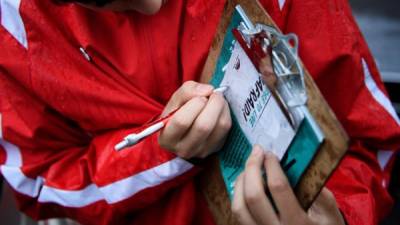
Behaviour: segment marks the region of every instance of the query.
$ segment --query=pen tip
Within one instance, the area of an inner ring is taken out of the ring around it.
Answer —
[[[213,91],[216,93],[222,93],[223,94],[228,88],[228,86],[221,86]]]

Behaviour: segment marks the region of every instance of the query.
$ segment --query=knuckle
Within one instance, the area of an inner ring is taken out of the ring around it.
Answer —
[[[310,221],[308,217],[304,215],[305,213],[303,214],[299,214],[297,215],[295,221],[296,219],[296,224],[301,225],[309,225],[310,223]],[[286,221],[286,224],[290,224],[291,221]]]
[[[260,201],[260,199],[264,198],[264,195],[263,190],[259,189],[254,189],[254,190],[250,192],[245,194],[245,200],[248,205],[258,204]]]
[[[257,158],[253,157],[255,156],[250,155],[246,163],[246,168],[257,167],[258,167],[258,162]]]
[[[215,93],[211,95],[210,100],[211,101],[212,101],[215,107],[219,107],[222,111],[225,107],[225,100],[222,94],[216,93]]]
[[[166,146],[166,143],[165,143],[163,138],[159,137],[158,138],[158,144],[163,148],[167,147]]]
[[[181,95],[180,91],[175,91],[177,92],[174,92],[169,101],[167,107],[171,107],[170,108],[174,107],[179,106],[181,97]]]
[[[165,135],[160,134],[158,137],[158,143],[161,148],[167,149],[171,151],[173,151],[174,147],[174,146],[171,140],[168,139],[163,136]]]
[[[198,157],[202,159],[204,159],[208,157],[209,156],[209,152],[206,151],[202,151],[199,155]]]
[[[187,81],[185,82],[184,82],[181,88],[182,92],[186,93],[190,93],[188,92],[192,91],[196,84],[196,82],[192,81]]]
[[[197,101],[197,103],[202,105],[205,106],[208,100],[207,98],[203,97],[197,97],[196,96],[195,101]]]
[[[170,120],[170,124],[176,129],[177,129],[181,130],[186,129],[191,125],[186,121],[182,119],[174,118]]]
[[[163,135],[159,135],[157,141],[158,139],[158,143],[162,148],[166,148],[167,146],[167,142],[166,142],[164,137],[163,139]]]
[[[300,223],[301,224],[307,225],[310,224],[310,221],[308,217],[307,218],[307,214],[303,213],[302,214],[298,216]]]
[[[175,154],[179,157],[185,159],[189,159],[193,157],[193,148],[187,143],[182,142],[178,142],[176,145],[175,149]]]
[[[243,206],[239,204],[234,202],[231,206],[231,210],[234,216],[236,217],[240,217],[241,214],[243,210]]]
[[[190,159],[192,157],[190,153],[191,152],[181,150],[177,150],[176,152],[175,150],[175,154],[179,157],[185,159]]]
[[[271,192],[277,193],[281,193],[285,192],[290,188],[288,184],[288,182],[281,178],[277,178],[273,179],[269,179],[268,182],[268,186]]]
[[[215,100],[217,104],[221,106],[225,106],[224,105],[225,100],[222,94],[218,93],[214,93],[209,97],[212,98],[214,102]]]
[[[174,93],[171,98],[172,99],[176,101],[180,101],[180,100],[188,98],[191,94],[192,93],[195,86],[196,82],[192,81],[185,81],[187,82],[183,83],[181,87],[176,91]]]
[[[194,87],[197,83],[195,81],[189,80],[191,81],[185,81],[182,86],[183,87]]]
[[[207,123],[198,123],[200,124],[196,124],[193,128],[195,131],[201,134],[205,134],[209,133],[212,129],[212,127]]]
[[[219,128],[223,130],[223,131],[227,131],[230,130],[231,126],[232,126],[232,122],[230,117],[228,118],[222,118],[219,123]]]
[[[325,191],[327,199],[330,201],[336,201],[334,194],[330,191],[328,190]]]
[[[336,199],[334,195],[331,191],[327,190],[325,190],[325,197],[327,202],[327,206],[328,205],[331,207],[336,208],[337,206]]]

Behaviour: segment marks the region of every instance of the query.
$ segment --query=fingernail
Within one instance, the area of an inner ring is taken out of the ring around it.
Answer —
[[[205,94],[210,92],[214,89],[213,88],[211,85],[205,84],[198,84],[196,88],[197,92],[200,94]]]
[[[253,154],[257,156],[262,155],[263,154],[263,150],[262,149],[259,145],[255,145],[253,150]]]
[[[275,157],[275,154],[271,151],[266,151],[265,154],[266,157],[269,158],[271,157]]]
[[[204,102],[207,102],[209,100],[205,97],[200,97],[200,100]]]

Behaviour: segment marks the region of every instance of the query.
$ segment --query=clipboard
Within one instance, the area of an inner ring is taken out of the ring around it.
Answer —
[[[348,147],[349,140],[344,130],[332,111],[322,96],[316,85],[307,71],[301,63],[304,73],[304,83],[308,98],[307,105],[310,113],[313,117],[324,134],[324,141],[321,145],[319,150],[314,156],[311,162],[294,188],[295,193],[301,205],[304,209],[308,209],[321,190],[325,183],[344,155]],[[239,4],[243,9],[253,23],[257,23],[264,24],[279,30],[269,16],[262,7],[258,1],[232,0],[228,0],[225,7],[224,16],[221,20],[202,74],[201,82],[209,82],[214,71],[223,45],[223,41],[229,25],[231,21],[231,17],[235,10],[235,6]],[[200,185],[203,191],[209,206],[217,224],[238,224],[230,211],[230,200],[221,173],[219,162],[217,156],[212,156],[207,163],[206,169],[200,179]]]

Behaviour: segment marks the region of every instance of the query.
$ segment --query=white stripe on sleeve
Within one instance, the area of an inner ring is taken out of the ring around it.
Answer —
[[[281,10],[282,10],[285,3],[285,0],[278,0],[279,6]]]
[[[0,11],[1,19],[1,24],[19,43],[26,48],[28,48],[28,44],[26,32],[24,24],[21,16],[19,11],[21,2],[21,0],[0,0],[0,7],[1,13]]]
[[[394,108],[389,99],[379,88],[371,75],[370,71],[366,62],[363,58],[362,63],[364,72],[365,80],[365,84],[368,89],[375,100],[388,112],[397,123],[399,125],[400,125],[400,121],[398,117]]]
[[[21,169],[23,162],[20,149],[16,146],[6,141],[0,135],[0,144],[5,149],[7,158],[5,164],[0,167],[5,180],[18,192],[34,198],[38,197],[38,202],[45,203],[55,203],[67,207],[83,207],[104,199],[107,203],[112,204],[129,198],[141,191],[156,186],[172,179],[190,170],[194,166],[181,158],[175,158],[162,164],[118,181],[114,182],[102,187],[91,184],[80,190],[65,190],[52,187],[45,185],[45,179],[40,176],[34,179],[27,177]],[[0,113],[0,131],[2,128]]]

